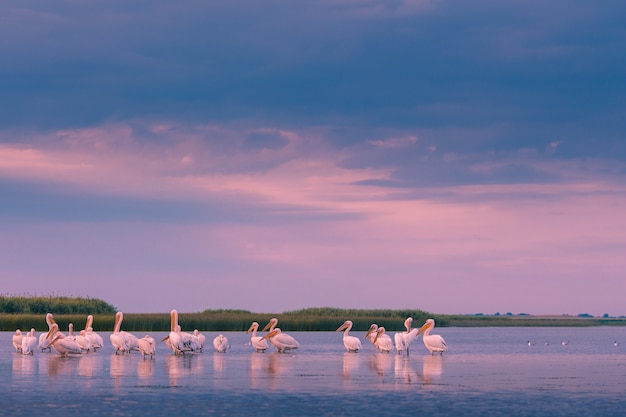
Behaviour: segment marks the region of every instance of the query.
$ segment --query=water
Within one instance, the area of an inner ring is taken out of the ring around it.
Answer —
[[[21,415],[25,411],[50,416],[84,413],[110,416],[141,415],[160,416],[192,413],[196,415],[299,416],[396,414],[403,415],[425,415],[431,413],[446,416],[470,415],[569,416],[623,416],[626,411],[626,327],[596,327],[592,328],[437,328],[435,332],[445,337],[451,349],[442,356],[430,356],[419,338],[412,346],[410,356],[376,353],[369,342],[363,341],[363,351],[353,354],[345,352],[339,332],[290,332],[300,343],[301,349],[283,355],[269,350],[265,353],[254,353],[244,332],[226,333],[232,348],[225,354],[214,353],[210,342],[216,334],[208,333],[206,352],[177,357],[159,342],[155,358],[142,360],[140,353],[116,357],[108,340],[109,333],[100,332],[106,346],[96,353],[65,358],[53,353],[36,352],[34,356],[14,353],[11,343],[12,332],[0,332],[0,415]],[[151,333],[159,341],[167,333]],[[615,340],[623,342],[618,347],[612,345]],[[357,336],[363,337],[364,332],[352,332]],[[537,343],[528,347],[527,340]],[[565,347],[562,340],[570,341]]]

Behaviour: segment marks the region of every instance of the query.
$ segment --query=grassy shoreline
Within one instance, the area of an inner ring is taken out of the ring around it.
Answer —
[[[288,331],[334,331],[346,320],[353,320],[353,331],[366,331],[373,322],[391,331],[403,330],[404,318],[411,316],[414,320],[414,327],[421,325],[428,318],[434,318],[438,327],[580,327],[603,326],[626,326],[626,318],[577,317],[573,316],[484,316],[462,315],[439,315],[421,311],[316,309],[314,311],[306,310],[276,314],[241,311],[216,310],[197,313],[179,313],[179,322],[183,330],[188,331],[195,329],[202,331],[246,331],[254,320],[262,327],[273,317],[278,318],[281,329]],[[170,322],[169,313],[125,313],[122,328],[129,331],[169,331]],[[39,332],[47,329],[44,314],[0,314],[0,331],[28,330],[33,327]],[[86,314],[54,314],[55,319],[62,330],[66,330],[69,323],[73,323],[76,331],[83,329],[86,322]],[[114,314],[94,314],[94,331],[112,331],[114,323]]]

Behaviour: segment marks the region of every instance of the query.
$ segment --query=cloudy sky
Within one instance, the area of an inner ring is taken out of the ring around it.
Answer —
[[[279,312],[307,307],[378,308],[418,308],[437,313],[626,314],[626,28],[626,3],[619,1],[382,0],[98,1],[1,1],[0,6],[0,276],[2,295],[70,295],[103,298],[125,312],[199,311],[210,308],[240,308],[258,312]]]

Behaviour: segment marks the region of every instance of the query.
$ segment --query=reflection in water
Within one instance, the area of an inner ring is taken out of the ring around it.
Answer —
[[[170,386],[177,386],[180,380],[191,375],[200,373],[203,368],[203,364],[201,355],[191,354],[186,355],[172,355],[167,357],[166,368],[170,382]]]
[[[13,375],[33,375],[35,371],[35,364],[36,358],[32,355],[23,355],[19,353],[14,353],[12,361],[12,371]]]
[[[124,377],[132,375],[133,371],[131,367],[131,355],[119,355],[115,354],[110,357],[110,375],[113,380],[113,384],[116,389],[121,389],[122,381]]]
[[[348,352],[344,352],[343,357],[343,366],[342,371],[344,379],[350,379],[351,375],[357,372],[359,368],[360,364],[360,357],[361,355]]]
[[[215,352],[213,356],[213,369],[216,376],[221,376],[224,370],[225,366],[225,359],[226,355],[219,353]]]
[[[46,355],[46,372],[48,376],[69,375],[75,375],[78,364],[78,357],[74,356]]]
[[[253,352],[250,357],[250,368],[251,388],[260,388],[262,387],[259,383],[263,378],[266,374],[266,371],[269,367],[269,359],[270,355],[262,353]]]
[[[276,352],[273,352],[269,354],[263,353],[257,353],[255,352],[251,354],[251,382],[253,387],[257,387],[259,382],[266,377],[270,387],[262,387],[274,390],[279,388],[279,380],[281,375],[287,375],[294,365],[295,356],[288,354]]]
[[[138,361],[137,370],[137,375],[140,380],[149,380],[154,374],[154,361],[152,357],[147,358],[142,358]]]
[[[443,362],[445,360],[443,356],[439,355],[425,355],[423,358],[423,362],[422,375],[425,383],[429,384],[440,378],[442,374]]]
[[[417,371],[413,368],[412,363],[409,356],[399,355],[395,355],[394,367],[394,371],[396,380],[401,380],[405,383],[411,384],[421,380],[418,375]]]
[[[80,357],[78,365],[78,375],[86,377],[91,377],[95,375],[100,374],[103,366],[103,355],[84,355]]]
[[[386,353],[377,353],[370,357],[369,364],[370,368],[381,378],[383,378],[385,374],[390,372],[393,366],[394,356]]]

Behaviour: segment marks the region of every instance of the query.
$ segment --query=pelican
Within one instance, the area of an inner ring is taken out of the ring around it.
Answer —
[[[81,348],[81,349],[87,353],[89,353],[93,346],[92,345],[89,339],[86,335],[86,331],[82,329],[79,333],[79,335],[75,336],[75,340],[77,343]]]
[[[155,339],[148,335],[146,335],[142,338],[138,339],[137,343],[139,351],[141,352],[143,359],[147,354],[152,358],[156,353],[155,349],[156,343]]]
[[[269,339],[271,344],[277,349],[279,353],[283,353],[290,350],[296,349],[299,347],[299,343],[291,336],[285,333],[282,333],[280,328],[274,326],[274,329],[267,334],[262,337],[262,339]]]
[[[115,354],[122,353],[129,353],[133,350],[139,350],[137,344],[138,338],[132,334],[128,332],[120,330],[123,319],[123,312],[117,312],[116,315],[114,327],[113,332],[110,336],[110,340],[115,350]]]
[[[430,335],[430,331],[435,327],[435,321],[432,319],[428,319],[425,323],[420,329],[417,334],[423,333],[423,343],[433,356],[434,352],[438,352],[442,355],[443,353],[448,347],[443,337],[439,335]]]
[[[246,333],[252,332],[251,341],[252,346],[255,348],[256,352],[264,352],[268,347],[267,340],[262,338],[261,336],[257,336],[257,331],[259,326],[258,322],[253,322],[249,329],[248,329]]]
[[[369,329],[366,333],[364,337],[364,339],[368,339],[373,345],[376,337],[376,334],[378,327],[376,324],[371,324],[370,328]]]
[[[569,344],[569,341],[562,340],[561,343],[562,346],[565,346]]]
[[[22,343],[23,337],[22,333],[20,329],[17,329],[12,337],[12,343],[17,352],[21,352],[22,350]]]
[[[228,340],[223,334],[219,334],[218,336],[214,338],[213,342],[213,346],[214,346],[216,352],[223,353],[225,353],[230,347],[230,345],[228,345]]]
[[[410,345],[417,337],[417,333],[419,329],[410,329],[413,321],[412,317],[408,317],[404,323],[406,330],[405,332],[401,332],[395,333],[394,337],[395,345],[398,354],[402,353],[405,349],[408,356],[409,350]]]
[[[43,332],[40,336],[39,339],[39,343],[38,347],[42,352],[47,349],[49,353],[51,351],[51,347],[48,340],[47,339],[47,332]],[[50,330],[52,326],[55,322],[52,314],[51,313],[47,313],[45,319],[48,326],[48,331]]]
[[[390,353],[393,348],[393,344],[391,339],[385,332],[385,328],[381,326],[382,327],[378,327],[374,341],[374,345],[378,348],[379,351],[383,353]]]
[[[71,339],[66,337],[59,330],[58,324],[54,323],[48,333],[46,337],[49,341],[49,343],[60,355],[65,356],[69,354],[81,354],[82,352],[80,347],[75,341]]]
[[[196,329],[195,329],[193,333],[193,334],[196,339],[198,346],[198,348],[201,352],[202,350],[206,340],[206,337],[202,334]]]
[[[352,328],[353,322],[347,319],[336,331],[338,332],[344,330],[343,343],[347,351],[356,353],[362,349],[361,341],[356,337],[349,335],[349,332]]]
[[[171,312],[171,330],[169,336],[169,344],[173,351],[177,355],[182,355],[186,352],[199,350],[198,344],[193,335],[182,331],[178,323],[178,315],[177,310],[173,309]]]
[[[99,348],[103,348],[103,340],[101,336],[97,333],[93,331],[93,315],[87,315],[87,321],[85,327],[85,337],[88,338],[94,352]]]
[[[613,344],[616,348],[617,347],[619,346],[619,342],[615,341],[614,340]]]
[[[21,350],[22,354],[29,354],[33,355],[34,349],[37,347],[38,341],[37,337],[35,335],[35,329],[31,328],[30,332],[23,336],[21,344]]]

